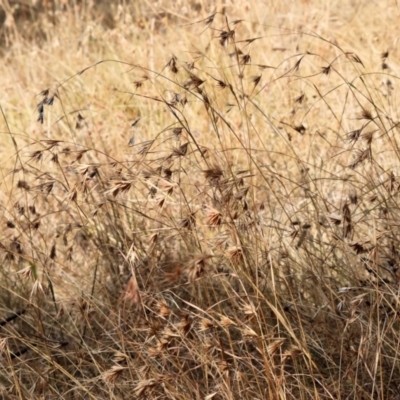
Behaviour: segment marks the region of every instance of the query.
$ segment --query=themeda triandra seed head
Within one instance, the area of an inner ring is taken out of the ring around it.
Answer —
[[[128,143],[129,148],[130,147],[134,146],[135,142],[135,134],[134,132]],[[132,130],[134,127],[135,129],[135,127],[138,123],[140,121],[141,117],[137,117],[139,118],[135,119],[131,125]]]

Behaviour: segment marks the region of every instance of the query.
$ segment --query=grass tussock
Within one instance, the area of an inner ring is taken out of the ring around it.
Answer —
[[[304,2],[293,7],[304,20],[291,18],[290,10],[281,5],[286,19],[272,26],[254,11],[256,4],[244,5],[240,18],[232,7],[215,9],[195,1],[189,6],[120,5],[107,11],[108,24],[89,6],[52,3],[54,11],[37,15],[30,24],[41,33],[37,40],[14,19],[4,24],[4,74],[8,79],[1,104],[2,130],[0,201],[0,273],[0,392],[4,398],[73,398],[224,399],[400,399],[399,300],[400,264],[399,164],[396,50],[381,42],[374,54],[364,42],[375,43],[368,35],[351,47],[337,26],[330,31],[313,29],[325,12]],[[348,17],[333,12],[339,22]]]

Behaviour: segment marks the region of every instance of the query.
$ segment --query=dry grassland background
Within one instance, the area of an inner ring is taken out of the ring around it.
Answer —
[[[399,284],[400,280],[399,143],[399,5],[394,1],[221,1],[158,1],[130,2],[1,2],[0,197],[0,392],[3,399],[301,399],[400,399]]]

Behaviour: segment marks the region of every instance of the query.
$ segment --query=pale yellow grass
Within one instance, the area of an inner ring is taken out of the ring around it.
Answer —
[[[30,40],[27,22],[9,19],[3,29],[5,43],[0,72],[2,78],[0,170],[1,275],[0,320],[22,309],[24,315],[0,326],[0,354],[5,361],[0,368],[0,389],[6,398],[125,398],[129,396],[180,399],[396,398],[400,371],[397,286],[399,217],[397,200],[399,168],[397,99],[399,64],[397,23],[400,11],[395,2],[247,1],[221,3],[158,1],[109,8],[55,5],[56,13],[39,15],[30,28],[39,29],[47,39]],[[43,125],[38,120],[38,105],[46,88],[57,94],[52,106],[45,104]],[[220,45],[221,31],[235,29],[235,36]],[[354,140],[348,134],[365,126]],[[187,104],[173,103],[177,93]],[[178,140],[173,128],[183,128]],[[204,23],[216,11],[212,24]],[[134,147],[128,144],[134,134]]]

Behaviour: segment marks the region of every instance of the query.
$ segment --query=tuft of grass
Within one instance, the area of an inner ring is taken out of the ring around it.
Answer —
[[[400,212],[398,204],[400,185],[397,102],[396,51],[385,44],[370,52],[371,37],[380,28],[371,24],[367,35],[350,47],[343,29],[312,28],[314,20],[344,21],[352,6],[332,10],[332,20],[316,2],[278,5],[276,26],[264,21],[258,2],[250,2],[239,16],[232,7],[214,9],[211,3],[136,5],[117,4],[115,9],[53,2],[51,12],[9,18],[3,32],[6,85],[1,105],[2,129],[0,200],[1,209],[0,390],[4,398],[125,398],[129,396],[150,399],[393,399],[399,397],[400,356],[399,347]],[[367,4],[360,17],[372,12]]]

